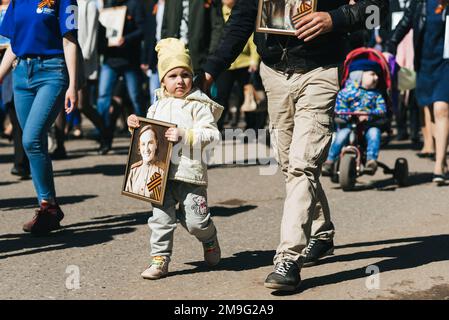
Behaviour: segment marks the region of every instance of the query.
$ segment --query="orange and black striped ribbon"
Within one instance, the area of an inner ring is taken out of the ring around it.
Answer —
[[[55,3],[55,0],[43,0],[38,4],[38,8],[41,9],[46,6],[49,8],[52,8]]]
[[[153,193],[155,200],[159,200],[161,196],[160,187],[162,183],[162,177],[160,173],[156,172],[157,173],[154,173],[150,179],[150,181],[147,185],[148,190]]]
[[[306,14],[311,12],[313,7],[304,1],[302,1],[300,6],[297,8],[298,13],[292,16],[292,20],[295,25],[298,21],[299,23],[299,19]]]

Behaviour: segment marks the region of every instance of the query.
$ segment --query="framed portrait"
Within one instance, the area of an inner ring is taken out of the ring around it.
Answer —
[[[295,31],[294,25],[304,16],[317,10],[317,0],[259,0],[256,31],[259,32],[288,35],[294,35]]]
[[[133,130],[130,145],[124,180],[122,188],[122,194],[131,197],[156,204],[162,205],[164,198],[168,175],[173,146],[173,143],[168,141],[165,137],[165,132],[172,127],[176,127],[176,125],[170,123],[139,117],[140,127]]]
[[[126,6],[116,6],[118,7],[113,7],[101,9],[99,13],[99,21],[106,29],[106,37],[108,40],[108,47],[118,46],[118,41],[122,36],[125,23],[127,8]]]

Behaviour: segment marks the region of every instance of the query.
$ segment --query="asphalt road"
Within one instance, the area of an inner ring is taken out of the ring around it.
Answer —
[[[436,187],[431,181],[432,161],[418,158],[407,143],[393,143],[381,152],[380,160],[392,166],[397,157],[408,158],[411,174],[410,185],[400,189],[391,178],[379,171],[374,177],[360,177],[356,192],[345,192],[324,177],[323,184],[328,196],[336,229],[335,255],[324,259],[320,265],[304,269],[301,274],[303,281],[299,291],[289,294],[278,294],[263,287],[263,281],[272,268],[272,259],[279,240],[279,230],[284,194],[283,178],[279,172],[270,176],[260,175],[260,169],[266,167],[254,165],[214,165],[209,171],[209,206],[218,229],[223,257],[221,264],[212,271],[203,265],[201,245],[181,227],[176,230],[174,249],[169,277],[155,281],[142,280],[140,274],[149,263],[149,230],[146,224],[150,209],[147,203],[120,195],[127,153],[128,139],[123,137],[115,141],[113,153],[99,157],[95,152],[96,143],[92,140],[68,141],[69,159],[54,162],[55,179],[59,200],[66,214],[63,224],[65,228],[47,237],[36,237],[22,232],[21,225],[33,216],[36,203],[32,181],[20,181],[9,173],[12,165],[12,147],[5,139],[0,141],[0,299],[413,299],[418,298],[449,299],[449,187]],[[373,270],[381,273],[372,275]]]

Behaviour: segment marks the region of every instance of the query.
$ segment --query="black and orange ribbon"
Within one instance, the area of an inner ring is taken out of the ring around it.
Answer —
[[[160,173],[156,172],[151,176],[150,181],[147,185],[148,190],[153,193],[155,200],[160,200],[161,194],[159,186],[160,187],[162,183],[162,177]]]
[[[52,8],[54,6],[55,2],[55,0],[43,0],[38,4],[38,8],[41,9],[45,7],[50,8]]]
[[[437,14],[441,14],[447,7],[449,3],[449,0],[439,0],[439,3],[435,10],[436,15]]]

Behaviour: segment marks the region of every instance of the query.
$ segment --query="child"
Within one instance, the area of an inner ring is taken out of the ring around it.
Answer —
[[[365,127],[365,136],[367,143],[367,159],[366,166],[364,170],[367,174],[375,174],[377,167],[377,160],[380,147],[381,135],[381,130],[371,122],[373,116],[380,117],[384,117],[386,113],[386,103],[380,92],[377,90],[378,80],[381,73],[380,65],[373,61],[366,59],[360,59],[352,62],[349,67],[350,74],[345,86],[338,94],[335,108],[335,112],[365,112],[370,114],[368,115],[357,116],[360,122],[366,122]],[[343,147],[347,142],[350,132],[350,128],[344,127],[337,132],[336,137],[332,145],[327,159],[323,166],[323,174],[331,175],[335,160],[338,158]],[[338,118],[346,119],[349,117],[342,115]]]
[[[205,262],[210,266],[214,266],[220,262],[221,253],[217,237],[217,231],[211,218],[207,202],[207,166],[202,159],[201,152],[194,152],[203,149],[206,145],[220,139],[220,135],[216,123],[221,114],[223,107],[214,102],[198,89],[193,88],[193,71],[191,59],[182,41],[172,38],[168,38],[160,41],[156,47],[158,54],[158,69],[162,87],[155,92],[159,99],[149,108],[147,118],[154,119],[177,124],[177,128],[169,128],[164,135],[170,141],[181,144],[174,148],[163,205],[153,205],[153,213],[148,222],[152,232],[150,240],[152,260],[150,266],[141,274],[144,279],[158,279],[167,275],[169,263],[173,245],[173,235],[178,217],[183,226],[203,244]],[[130,128],[139,128],[139,121],[135,115],[130,115],[127,122]],[[175,208],[179,203],[179,210],[178,215]]]

